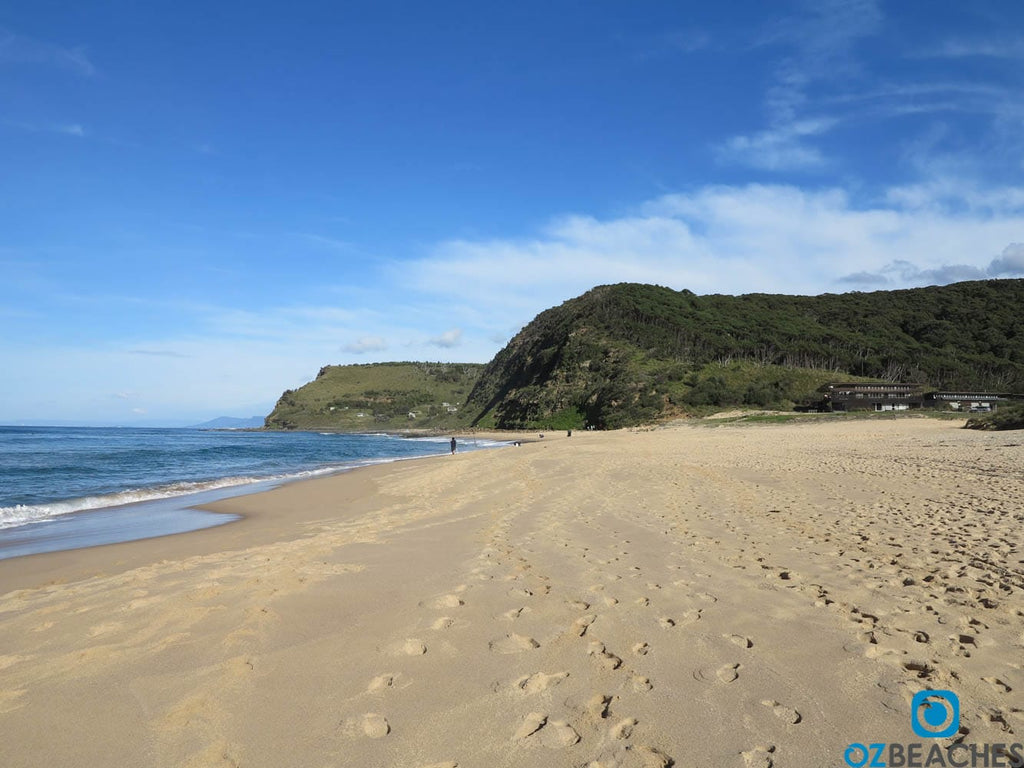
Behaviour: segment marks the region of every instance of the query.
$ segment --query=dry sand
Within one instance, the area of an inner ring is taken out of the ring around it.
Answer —
[[[217,504],[248,518],[219,528],[156,540],[0,561],[0,766],[110,766],[378,767],[605,766],[839,766],[850,742],[920,742],[910,731],[911,697],[922,688],[949,688],[961,697],[964,743],[1010,743],[1024,741],[1024,474],[1024,434],[967,432],[948,422],[906,419],[805,425],[685,427],[643,432],[557,434],[524,446],[380,466]]]

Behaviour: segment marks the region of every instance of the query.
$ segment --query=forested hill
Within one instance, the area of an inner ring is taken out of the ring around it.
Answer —
[[[1024,392],[1024,280],[977,281],[908,290],[802,296],[760,294],[702,296],[657,286],[630,284],[601,286],[536,316],[484,369],[466,404],[481,426],[625,426],[706,405],[779,405],[810,398],[815,388],[826,381],[851,377],[922,383],[937,388],[974,388]]]

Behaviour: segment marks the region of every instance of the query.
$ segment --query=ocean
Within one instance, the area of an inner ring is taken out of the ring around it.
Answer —
[[[285,482],[334,473],[371,464],[450,452],[448,438],[407,438],[380,434],[364,435],[297,432],[206,431],[191,429],[0,427],[0,559],[29,554],[147,538],[220,525],[235,518],[194,509],[196,505],[239,494],[263,490]],[[461,440],[459,450],[472,450],[501,444],[488,441]]]

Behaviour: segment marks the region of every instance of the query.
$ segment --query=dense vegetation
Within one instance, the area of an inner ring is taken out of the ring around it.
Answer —
[[[355,431],[438,428],[470,421],[463,406],[483,367],[477,364],[427,363],[408,362],[323,367],[314,381],[298,389],[284,392],[264,424],[270,429],[324,429]]]
[[[969,419],[965,425],[965,428],[983,430],[1001,430],[1024,429],[1024,403],[1015,403],[1008,405],[1002,406],[992,413]]]
[[[477,413],[474,424],[501,427],[619,427],[703,408],[734,405],[787,407],[814,399],[814,389],[829,380],[856,378],[919,382],[935,388],[972,388],[1024,392],[1024,280],[992,280],[899,291],[812,296],[753,294],[741,296],[700,296],[656,286],[629,284],[602,286],[539,315],[487,364],[466,405]]]
[[[623,284],[599,287],[538,315],[486,367],[470,364],[394,363],[325,367],[314,381],[297,390],[285,392],[266,421],[267,428],[368,431],[377,429],[479,427],[518,428],[615,428],[734,406],[785,408],[816,402],[820,385],[840,379],[916,382],[932,388],[1024,392],[1024,280],[991,280],[898,291],[812,296],[767,295],[703,296],[651,285]]]

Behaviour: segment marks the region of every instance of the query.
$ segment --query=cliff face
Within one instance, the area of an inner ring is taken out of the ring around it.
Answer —
[[[623,284],[599,287],[538,315],[483,370],[466,403],[477,424],[504,427],[616,427],[656,420],[693,407],[728,405],[784,405],[808,398],[821,383],[837,378],[862,377],[895,381],[917,381],[938,388],[968,387],[1024,392],[1024,280],[992,280],[907,290],[805,297],[780,295],[706,296],[649,285]]]

